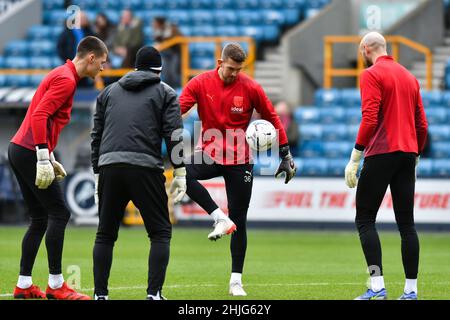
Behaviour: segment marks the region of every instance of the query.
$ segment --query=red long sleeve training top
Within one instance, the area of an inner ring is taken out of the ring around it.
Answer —
[[[202,122],[202,137],[197,148],[202,150],[218,164],[231,165],[249,163],[250,159],[249,147],[245,140],[245,133],[255,108],[262,118],[272,123],[278,132],[280,145],[286,145],[288,141],[284,128],[270,101],[259,84],[243,73],[239,73],[236,80],[229,85],[225,85],[218,75],[218,68],[201,74],[190,80],[180,96],[180,104],[182,114],[186,113],[197,103],[199,117]],[[226,131],[231,129],[236,131],[234,142],[227,141]],[[219,132],[222,134],[222,139],[210,138]]]
[[[35,146],[47,144],[50,152],[55,149],[60,133],[66,124],[70,121],[73,99],[77,84],[80,79],[71,60],[67,60],[66,64],[58,67],[51,71],[42,81],[33,97],[24,119],[19,129],[11,141],[16,144],[35,151]]]
[[[360,83],[362,103],[362,120],[356,141],[357,147],[365,147],[365,157],[399,151],[420,154],[423,150],[426,142],[428,126],[420,93],[420,87],[418,82],[408,70],[393,60],[392,56],[380,56],[374,65],[363,72],[360,79]]]

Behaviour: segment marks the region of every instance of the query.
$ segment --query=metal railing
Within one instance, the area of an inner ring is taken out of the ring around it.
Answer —
[[[155,46],[160,52],[175,46],[181,46],[181,84],[184,87],[191,77],[205,71],[201,69],[194,69],[190,67],[190,60],[189,44],[197,42],[208,43],[215,43],[215,52],[214,56],[216,60],[220,58],[223,44],[227,42],[233,42],[248,43],[248,48],[247,59],[244,65],[244,70],[249,76],[254,77],[254,65],[256,58],[256,48],[254,39],[250,37],[175,37]],[[103,77],[120,77],[134,69],[106,69],[100,73],[98,77],[95,80],[95,87],[100,90],[104,88],[104,84]],[[46,74],[51,70],[45,69],[0,69],[0,74],[12,75],[19,74],[31,75],[36,74]]]
[[[359,81],[360,75],[364,68],[364,64],[363,59],[358,50],[357,55],[357,68],[333,68],[333,48],[334,44],[350,43],[351,44],[359,44],[362,38],[359,36],[324,36],[324,89],[330,89],[333,85],[333,77],[357,77],[357,87],[359,87]],[[400,51],[400,45],[404,45],[425,55],[426,69],[426,90],[432,90],[433,68],[433,56],[432,52],[428,47],[402,36],[386,36],[386,41],[392,45],[392,55],[395,61],[399,61]]]

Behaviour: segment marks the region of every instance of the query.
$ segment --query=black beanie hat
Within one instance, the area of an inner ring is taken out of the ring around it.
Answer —
[[[140,48],[136,55],[135,68],[138,70],[148,70],[160,72],[162,69],[162,63],[161,56],[158,50],[151,46],[145,46]]]

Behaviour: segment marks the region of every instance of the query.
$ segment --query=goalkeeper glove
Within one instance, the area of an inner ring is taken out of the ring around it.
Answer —
[[[36,148],[37,163],[36,166],[36,176],[35,185],[40,189],[47,189],[51,184],[55,178],[55,172],[52,164],[50,160],[49,150],[46,148],[42,149]]]
[[[345,169],[345,179],[346,185],[350,188],[355,188],[357,184],[357,172],[359,168],[360,161],[362,157],[363,152],[356,149],[353,149],[350,160]]]
[[[181,168],[176,168],[174,171],[174,177],[170,188],[170,192],[174,197],[174,204],[176,204],[181,201],[186,192],[186,168],[184,167],[179,167]]]
[[[293,159],[292,155],[290,154],[289,147],[288,145],[287,145],[280,148],[280,153],[282,160],[275,174],[276,178],[280,177],[284,172],[285,176],[285,184],[286,184],[295,176],[296,172],[296,168]]]
[[[67,175],[67,174],[64,168],[61,163],[60,163],[55,160],[54,153],[52,153],[54,152],[50,153],[50,162],[52,163],[54,170],[55,176],[57,181],[62,181]]]

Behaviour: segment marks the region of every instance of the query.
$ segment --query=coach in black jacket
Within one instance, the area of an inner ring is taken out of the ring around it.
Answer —
[[[132,200],[141,213],[151,244],[147,295],[148,299],[162,299],[161,291],[169,258],[171,231],[167,202],[163,162],[161,152],[162,139],[165,139],[171,161],[175,169],[171,191],[175,192],[175,203],[181,200],[186,190],[186,172],[182,159],[182,119],[179,105],[175,91],[165,83],[161,82],[159,75],[162,69],[161,57],[158,51],[152,47],[143,47],[138,52],[136,58],[136,70],[127,74],[118,81],[105,88],[98,97],[92,133],[92,164],[96,180],[96,191],[99,207],[99,224],[94,249],[94,265],[95,299],[108,299],[108,281],[112,260],[113,247],[118,235],[118,229],[128,202]]]

